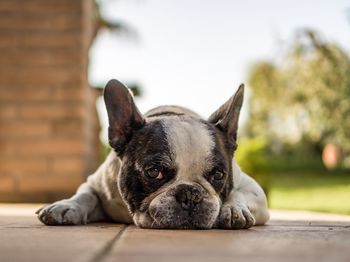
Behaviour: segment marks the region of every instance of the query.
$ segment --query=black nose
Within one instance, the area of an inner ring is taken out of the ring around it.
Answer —
[[[192,185],[182,184],[178,186],[177,186],[176,190],[175,197],[177,201],[181,206],[182,208],[187,210],[192,208],[203,200],[203,190],[198,186]]]

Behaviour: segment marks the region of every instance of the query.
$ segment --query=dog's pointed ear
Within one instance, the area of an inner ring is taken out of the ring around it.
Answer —
[[[104,90],[104,99],[108,115],[109,123],[108,133],[109,143],[111,147],[115,149],[118,154],[122,154],[125,146],[129,141],[134,131],[140,128],[144,125],[145,121],[142,115],[137,108],[134,102],[133,97],[129,89],[123,84],[117,80],[111,79],[107,84]]]
[[[209,117],[208,121],[224,132],[233,150],[237,149],[236,148],[236,144],[238,124],[239,117],[241,108],[243,103],[244,93],[244,84],[241,84],[235,94],[227,101],[217,110]]]

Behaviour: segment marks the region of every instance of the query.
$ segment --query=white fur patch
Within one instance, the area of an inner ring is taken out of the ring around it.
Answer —
[[[178,171],[177,178],[183,181],[192,181],[194,177],[201,177],[205,169],[212,164],[210,161],[210,155],[213,148],[215,146],[213,137],[205,125],[198,121],[193,120],[179,121],[175,121],[171,119],[165,119],[163,122],[168,142],[170,143],[170,147],[175,156],[175,161],[179,169]]]

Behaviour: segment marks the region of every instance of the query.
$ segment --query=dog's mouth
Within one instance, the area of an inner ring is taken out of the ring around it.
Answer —
[[[166,196],[160,196],[154,199],[147,205],[143,205],[140,209],[134,216],[134,220],[135,224],[143,228],[164,229],[208,229],[212,228],[218,216],[220,208],[220,203],[217,199],[213,198],[204,199],[201,203],[195,206],[185,207],[176,202],[175,198],[164,195]]]
[[[170,217],[166,216],[162,216],[157,213],[153,214],[151,212],[150,216],[153,220],[152,225],[151,223],[151,228],[155,228],[164,229],[164,228],[171,229],[207,229],[211,228],[212,225],[210,223],[206,223],[202,220],[196,218],[196,214],[194,210],[193,212],[186,212],[186,214],[177,215]]]

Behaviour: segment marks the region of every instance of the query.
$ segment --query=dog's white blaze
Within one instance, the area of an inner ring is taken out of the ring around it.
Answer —
[[[212,136],[209,131],[205,126],[205,125],[197,121],[190,121],[164,121],[165,130],[170,147],[175,156],[175,161],[179,169],[177,176],[178,179],[191,181],[191,178],[201,176],[206,166],[211,165],[209,157],[214,146],[214,141]]]

